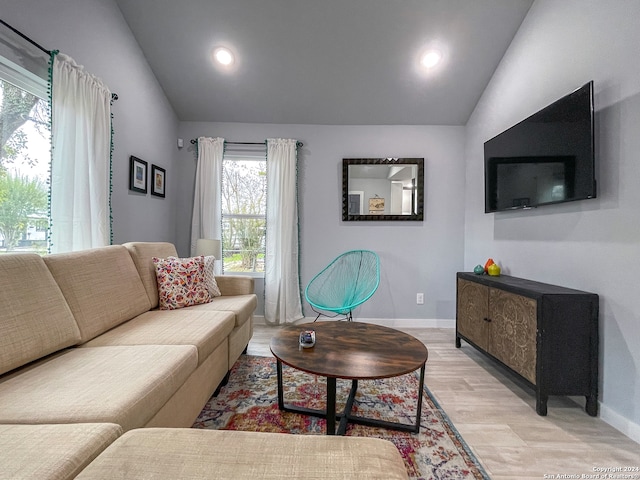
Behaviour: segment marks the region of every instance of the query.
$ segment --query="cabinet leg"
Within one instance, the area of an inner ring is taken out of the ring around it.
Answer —
[[[456,335],[455,343],[455,347],[457,348],[461,348],[461,342],[460,337]]]
[[[593,417],[597,416],[597,396],[595,395],[587,395],[586,398],[586,405],[585,409],[588,414]]]
[[[547,407],[548,395],[537,390],[536,395],[536,411],[538,415],[542,416],[546,416],[547,414]]]

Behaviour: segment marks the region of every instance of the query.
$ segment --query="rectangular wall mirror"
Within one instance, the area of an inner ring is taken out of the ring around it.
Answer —
[[[342,217],[343,221],[422,221],[424,216],[423,212],[424,196],[424,158],[349,158],[343,160],[343,198]]]

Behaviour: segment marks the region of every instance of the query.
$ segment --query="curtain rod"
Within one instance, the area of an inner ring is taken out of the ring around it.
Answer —
[[[45,53],[51,56],[51,52],[40,45],[33,40],[22,33],[4,21],[0,19],[0,23],[1,23],[12,31],[16,34],[36,47]]]
[[[43,52],[50,56],[52,53],[51,51],[46,49],[36,42],[4,21],[4,20],[0,19],[0,23],[25,40]],[[118,96],[115,92],[111,94],[112,101],[118,100]]]
[[[225,141],[226,144],[239,145],[266,145],[266,142],[237,142]],[[305,145],[301,142],[297,140],[296,145],[297,147],[301,147]],[[191,139],[190,142],[192,144],[197,144],[197,139]]]

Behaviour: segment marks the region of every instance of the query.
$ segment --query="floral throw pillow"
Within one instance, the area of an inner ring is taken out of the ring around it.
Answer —
[[[170,310],[210,302],[211,298],[205,282],[204,267],[204,256],[187,258],[169,257],[165,259],[153,257],[157,280],[159,297],[159,309],[164,310]]]
[[[215,277],[214,268],[215,256],[204,256],[204,275],[206,287],[211,297],[221,296],[221,292],[218,286]]]

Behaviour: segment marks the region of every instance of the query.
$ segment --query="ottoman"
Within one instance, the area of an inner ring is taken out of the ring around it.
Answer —
[[[26,424],[0,425],[0,479],[23,480],[71,480],[104,450],[122,434],[120,425],[103,423],[104,424],[46,424],[32,425]]]
[[[102,479],[106,480],[150,478],[157,479],[274,479],[379,479],[384,480],[408,478],[403,461],[396,447],[386,440],[372,438],[313,435],[299,435],[272,433],[171,428],[147,428],[130,430],[120,437],[80,473],[77,480]]]

